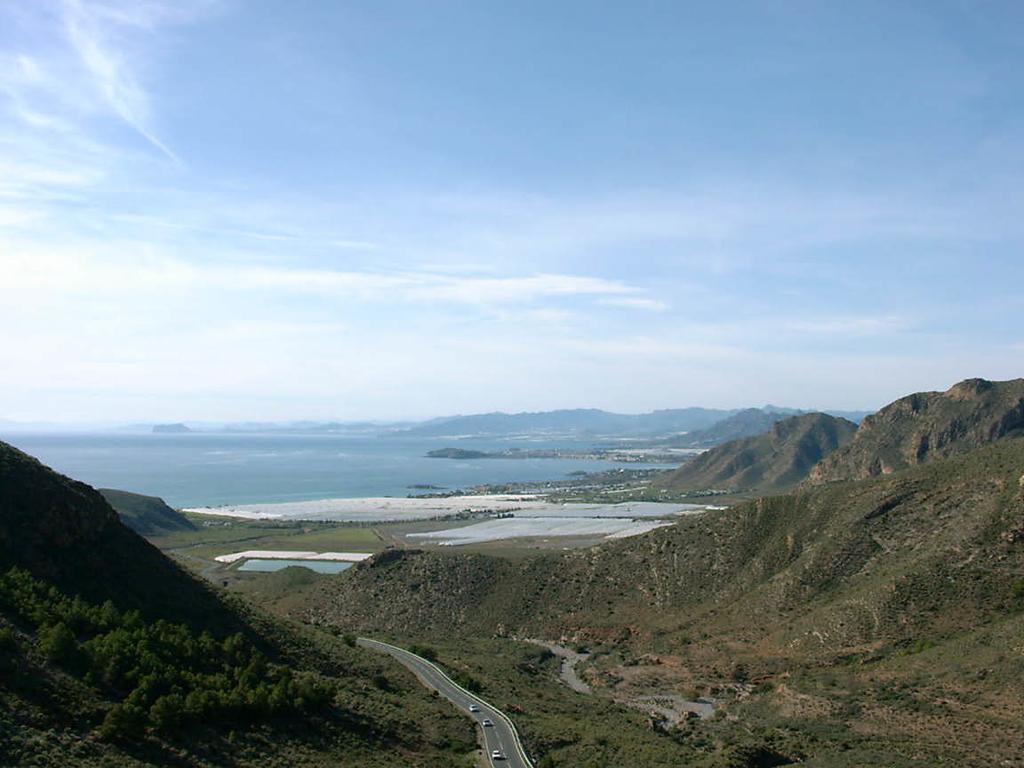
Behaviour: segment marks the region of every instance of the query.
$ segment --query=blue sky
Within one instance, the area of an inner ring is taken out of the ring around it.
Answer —
[[[844,3],[312,2],[44,0],[0,5],[0,417],[69,421],[421,417],[446,413],[590,406],[630,412],[690,405],[873,408],[910,391],[943,388],[968,375],[1007,379],[1024,374],[1024,43],[1021,4],[964,2]]]

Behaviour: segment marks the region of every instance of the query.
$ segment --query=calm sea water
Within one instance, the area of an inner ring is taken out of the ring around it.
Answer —
[[[576,470],[589,472],[624,466],[612,462],[562,459],[489,459],[469,461],[425,458],[427,450],[454,444],[466,449],[497,450],[510,447],[537,448],[586,448],[588,443],[479,440],[444,441],[418,438],[287,435],[227,435],[205,434],[165,435],[137,434],[12,434],[0,437],[58,471],[97,487],[115,488],[159,496],[175,507],[312,500],[335,497],[400,496],[425,492],[409,486],[425,483],[453,490],[479,484],[563,479]],[[651,465],[630,464],[631,469]]]
[[[352,567],[355,563],[344,562],[300,560],[266,559],[248,559],[237,570],[249,572],[275,572],[291,566],[304,567],[319,573],[330,574],[338,573]]]

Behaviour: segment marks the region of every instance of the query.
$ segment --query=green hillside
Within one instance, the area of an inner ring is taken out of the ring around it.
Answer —
[[[913,394],[898,400],[865,419],[850,444],[824,460],[811,474],[809,481],[815,484],[887,474],[902,469],[975,449],[992,441],[1006,437],[1024,435],[1024,379],[996,382],[979,379],[967,379],[942,392],[926,392]]]
[[[182,530],[196,530],[196,526],[186,517],[169,506],[161,498],[112,489],[97,489],[118,514],[122,522],[137,533],[144,536],[158,536]]]
[[[0,765],[67,766],[247,766],[292,765],[319,766],[466,765],[475,743],[469,723],[427,695],[415,680],[374,656],[326,634],[269,619],[194,579],[120,522],[115,512],[95,489],[55,473],[16,449],[0,442]]]
[[[676,492],[713,489],[736,491],[776,492],[790,488],[803,481],[817,462],[851,440],[858,427],[851,422],[821,413],[812,413],[770,422],[764,433],[725,443],[707,451],[653,482],[651,487]]]

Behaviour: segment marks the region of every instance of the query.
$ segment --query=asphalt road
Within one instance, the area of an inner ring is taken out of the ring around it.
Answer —
[[[389,654],[414,673],[423,685],[434,690],[448,699],[465,714],[474,720],[481,733],[488,765],[498,768],[533,768],[523,748],[512,721],[503,712],[457,684],[442,671],[437,665],[422,657],[395,646],[367,638],[360,638],[356,641],[361,646]],[[495,759],[490,756],[495,749],[499,749],[505,758]],[[479,707],[479,712],[469,712],[471,703]],[[481,723],[488,718],[494,725],[486,727]]]

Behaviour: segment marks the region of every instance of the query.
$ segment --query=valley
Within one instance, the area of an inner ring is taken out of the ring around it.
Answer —
[[[0,0],[0,768],[1024,768],[1024,122],[1024,2],[456,2],[327,0]]]
[[[560,481],[477,487],[470,496],[428,490],[423,497],[320,500],[173,510],[159,499],[105,490],[102,497],[8,451],[8,472],[36,477],[28,487],[81,495],[110,526],[113,503],[125,521],[183,567],[216,587],[201,587],[165,561],[133,582],[160,585],[163,571],[208,602],[202,610],[333,691],[318,707],[351,707],[344,691],[386,660],[359,652],[379,642],[417,675],[399,683],[380,677],[364,695],[428,701],[417,677],[455,702],[436,701],[419,716],[450,729],[446,748],[423,764],[461,766],[518,748],[505,741],[473,756],[467,694],[511,720],[533,765],[548,767],[623,765],[752,768],[765,765],[981,766],[993,757],[1010,767],[1024,751],[1024,706],[1013,684],[1024,672],[1019,639],[1024,631],[1024,442],[1019,432],[1017,382],[958,385],[884,430],[889,444],[920,446],[928,429],[946,436],[927,440],[942,449],[897,469],[865,474],[859,469],[899,401],[857,428],[832,416],[805,414],[775,418],[763,435],[722,442],[676,470],[614,470]],[[110,545],[146,553],[142,540],[98,533],[104,547],[87,549],[108,586],[88,580],[87,596],[119,595],[123,606],[143,604],[109,568]],[[82,589],[76,558],[56,557],[43,537],[36,551],[22,543],[15,560],[66,589]],[[144,743],[157,752],[186,732],[192,763],[200,766],[221,747],[186,722],[175,730],[145,729]],[[52,625],[26,623],[25,613],[5,617],[19,654]],[[88,650],[104,630],[86,628],[71,632],[77,647]],[[61,656],[35,661],[49,674],[69,672]],[[342,657],[357,677],[345,683],[328,670]],[[120,755],[117,735],[89,759]],[[300,736],[279,747],[295,757],[306,749]],[[32,728],[9,709],[8,722],[27,734]],[[196,621],[195,603],[177,620]],[[433,680],[431,660],[449,675]]]

